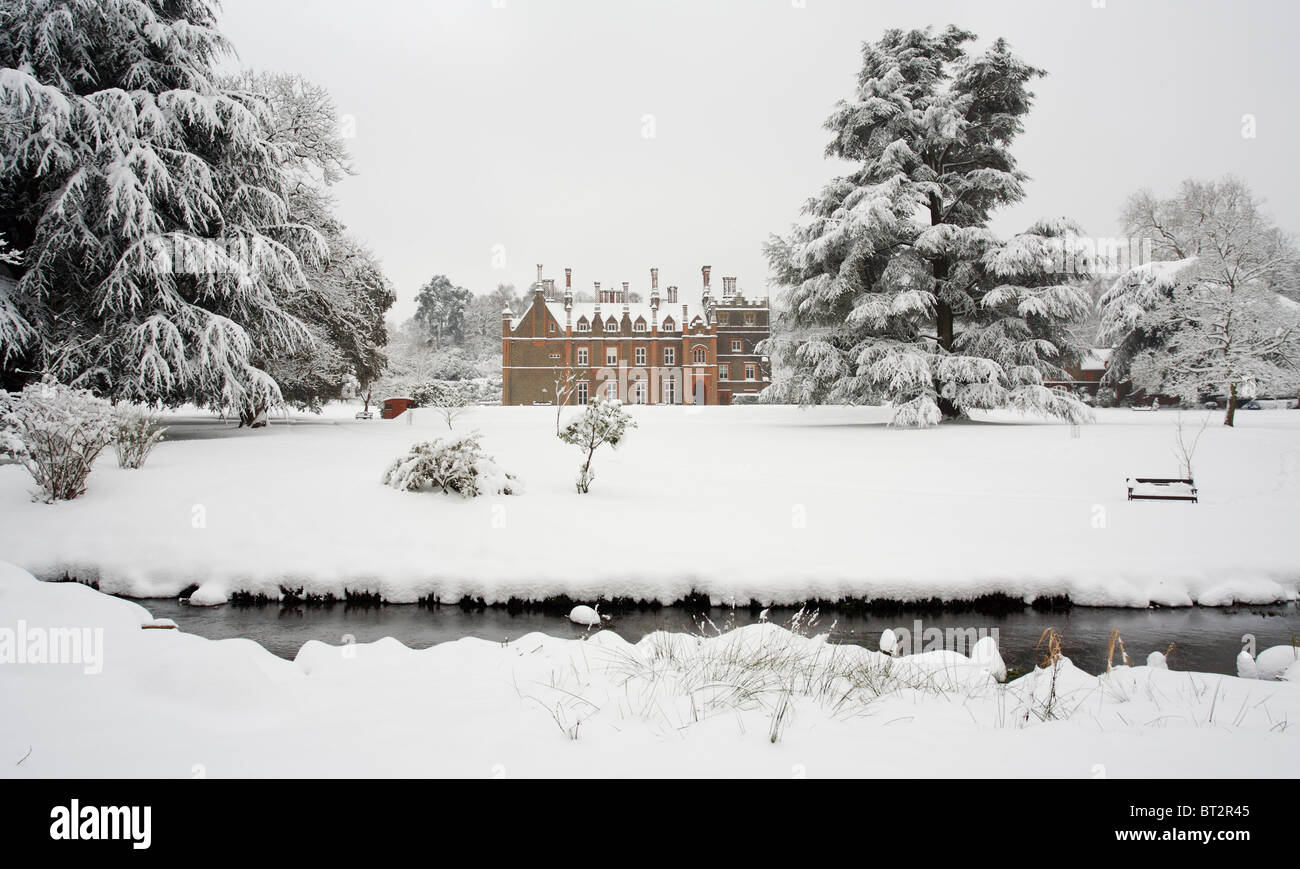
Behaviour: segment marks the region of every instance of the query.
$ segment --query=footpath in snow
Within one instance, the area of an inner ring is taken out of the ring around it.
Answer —
[[[591,495],[574,492],[579,452],[557,441],[553,408],[477,408],[457,421],[457,432],[481,431],[484,449],[525,485],[522,496],[474,498],[394,491],[379,482],[389,463],[416,442],[449,435],[436,411],[418,410],[412,419],[355,421],[354,407],[334,406],[324,418],[305,416],[256,432],[210,419],[181,418],[141,471],[120,471],[109,454],[100,458],[84,497],[54,506],[30,500],[31,479],[18,465],[0,466],[0,556],[46,579],[69,574],[98,582],[104,591],[142,597],[174,595],[198,585],[195,602],[220,603],[239,590],[278,596],[281,586],[339,595],[346,589],[377,592],[390,601],[483,599],[489,603],[565,595],[577,600],[623,597],[673,602],[700,591],[719,603],[793,603],[851,598],[962,599],[999,591],[1019,597],[1067,595],[1077,604],[1139,606],[1293,600],[1300,580],[1292,541],[1300,520],[1300,411],[1241,411],[1236,429],[1224,429],[1219,414],[1183,414],[1189,431],[1210,419],[1194,460],[1200,504],[1127,502],[1125,480],[1131,476],[1176,476],[1176,412],[1099,411],[1099,424],[1077,428],[999,415],[918,432],[888,428],[888,411],[870,408],[632,407],[639,425],[619,450],[597,453]]]
[[[45,583],[0,562],[0,687],[6,725],[0,729],[0,774],[13,777],[528,776],[823,777],[1037,776],[1078,777],[1176,776],[1292,777],[1300,774],[1300,682],[1240,679],[1142,666],[1091,677],[1065,659],[1001,685],[997,653],[977,646],[970,659],[950,651],[894,658],[856,646],[837,646],[772,625],[755,625],[709,638],[658,633],[631,645],[607,630],[584,641],[530,634],[508,644],[468,639],[415,652],[390,639],[366,645],[309,644],[290,662],[247,640],[212,641],[154,625],[144,608],[74,583]]]

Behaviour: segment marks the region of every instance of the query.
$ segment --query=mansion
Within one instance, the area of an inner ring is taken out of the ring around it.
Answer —
[[[740,290],[735,277],[724,277],[721,295],[714,295],[709,265],[702,268],[702,287],[698,300],[688,301],[674,285],[660,291],[657,269],[651,269],[648,301],[632,301],[627,281],[618,289],[594,285],[594,301],[575,302],[571,269],[565,269],[565,287],[561,294],[540,266],[531,304],[518,318],[508,307],[503,313],[502,342],[503,405],[585,404],[599,395],[637,404],[730,404],[735,396],[757,394],[771,383],[770,360],[756,351],[757,344],[770,336],[768,299],[749,301]]]

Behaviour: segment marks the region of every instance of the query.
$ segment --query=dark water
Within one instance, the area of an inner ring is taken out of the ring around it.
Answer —
[[[884,616],[823,612],[809,633],[831,632],[832,641],[878,647],[880,635],[887,628],[915,633],[917,619],[923,629],[997,631],[998,644],[1008,668],[1028,671],[1043,654],[1036,647],[1044,631],[1054,627],[1062,637],[1065,654],[1083,669],[1095,673],[1104,669],[1111,630],[1118,629],[1134,664],[1145,663],[1147,654],[1176,645],[1168,664],[1174,669],[1233,674],[1244,634],[1254,635],[1257,649],[1300,641],[1300,610],[1293,604],[1220,608],[1141,609],[1076,607],[1064,612],[1042,612],[1031,609],[993,615],[964,612],[902,611]],[[556,637],[582,637],[589,632],[560,616],[537,613],[512,614],[503,609],[467,610],[454,606],[429,609],[413,605],[390,605],[368,608],[344,606],[252,606],[190,607],[173,598],[138,601],[157,617],[173,619],[182,630],[212,639],[245,638],[254,640],[278,656],[292,659],[309,639],[339,645],[347,634],[362,644],[390,636],[415,649],[470,636],[501,643],[537,631]],[[712,635],[721,629],[757,622],[757,615],[747,610],[712,609],[705,618],[679,606],[615,616],[605,627],[633,642],[656,630]],[[796,610],[773,608],[768,620],[787,626]]]

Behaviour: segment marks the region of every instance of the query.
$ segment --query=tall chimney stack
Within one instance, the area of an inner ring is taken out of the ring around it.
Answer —
[[[658,267],[651,267],[651,287],[652,291],[658,290],[659,285],[658,280]]]
[[[538,289],[543,287],[543,264],[537,264],[537,280],[536,285]]]
[[[629,282],[625,281],[622,284],[622,296],[621,300],[625,307],[626,307],[629,301]]]
[[[677,286],[672,285],[667,288],[667,302],[673,304],[677,303]]]
[[[566,292],[571,291],[572,287],[572,269],[565,267],[566,288]]]
[[[702,267],[703,283],[704,291],[706,295],[710,292],[711,266],[706,265]]]

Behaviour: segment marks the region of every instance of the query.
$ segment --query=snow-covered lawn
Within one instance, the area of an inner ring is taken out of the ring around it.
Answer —
[[[388,464],[417,441],[448,435],[445,423],[428,409],[394,421],[354,421],[354,406],[334,406],[325,419],[307,416],[260,431],[238,431],[215,421],[183,425],[187,438],[164,441],[141,471],[123,471],[105,454],[78,500],[54,505],[31,502],[29,476],[17,465],[0,466],[0,556],[41,576],[96,578],[104,590],[141,596],[174,594],[195,583],[201,600],[220,601],[239,590],[277,594],[281,584],[319,592],[365,589],[404,603],[432,594],[443,600],[619,596],[672,602],[696,589],[719,601],[797,603],[809,599],[971,597],[997,590],[1022,597],[1067,594],[1077,603],[1126,605],[1255,602],[1295,598],[1300,577],[1294,553],[1295,528],[1300,527],[1300,411],[1239,412],[1237,429],[1225,429],[1213,413],[1194,461],[1200,504],[1126,501],[1126,477],[1179,475],[1174,452],[1176,412],[1101,411],[1098,424],[1077,429],[1001,415],[924,431],[890,429],[886,410],[867,408],[632,408],[639,425],[619,450],[598,452],[591,495],[573,491],[580,453],[556,439],[553,408],[478,408],[457,422],[457,431],[481,430],[485,450],[524,483],[524,495],[475,499],[391,490],[379,482]],[[1205,415],[1188,413],[1184,424],[1195,430]]]
[[[415,652],[390,639],[356,647],[309,643],[291,663],[246,640],[212,641],[173,630],[141,630],[151,619],[143,608],[75,584],[39,583],[21,571],[0,563],[0,687],[4,725],[0,730],[0,776],[463,776],[467,777],[602,776],[878,777],[1029,776],[1087,777],[1174,776],[1300,776],[1300,682],[1265,682],[1144,667],[1122,667],[1096,678],[1065,662],[999,686],[984,668],[953,652],[935,652],[894,660],[857,646],[833,646],[768,625],[750,626],[712,639],[655,633],[634,646],[605,631],[583,642],[531,634],[507,645],[471,638]],[[13,643],[57,628],[103,631],[83,647],[82,663],[18,663]]]

